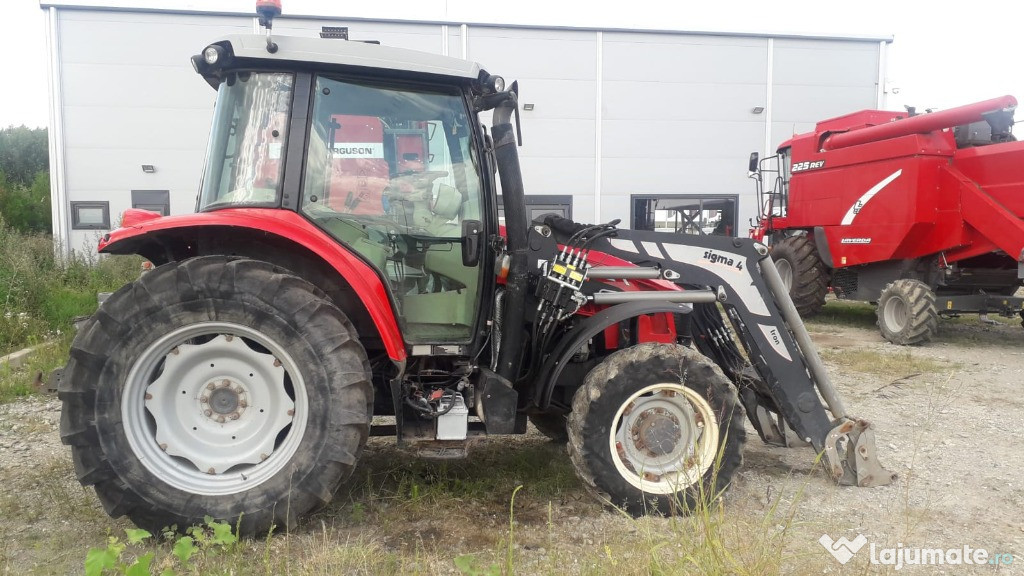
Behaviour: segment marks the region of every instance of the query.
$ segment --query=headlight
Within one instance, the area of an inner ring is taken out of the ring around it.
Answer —
[[[505,89],[505,81],[501,76],[491,75],[488,79],[490,85],[496,93],[499,92],[503,92]]]
[[[220,60],[223,50],[221,47],[212,45],[203,50],[203,55],[204,61],[209,65],[214,65]]]

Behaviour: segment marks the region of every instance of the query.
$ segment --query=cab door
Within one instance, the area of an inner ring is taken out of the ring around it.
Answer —
[[[316,78],[300,209],[312,221],[375,266],[390,288],[406,343],[459,343],[472,341],[481,307],[481,257],[466,266],[462,242],[468,228],[479,230],[485,206],[481,173],[474,154],[471,116],[460,88],[395,85],[323,75]]]

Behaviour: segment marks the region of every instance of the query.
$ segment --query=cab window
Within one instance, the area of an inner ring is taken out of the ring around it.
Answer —
[[[462,221],[481,219],[481,183],[476,158],[472,155],[471,122],[462,94],[458,90],[394,87],[321,76],[317,78],[302,196],[302,212],[341,242],[378,268],[392,290],[407,342],[449,342],[470,340],[478,308],[479,266],[463,267],[461,252]]]

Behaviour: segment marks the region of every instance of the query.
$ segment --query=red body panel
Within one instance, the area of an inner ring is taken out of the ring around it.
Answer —
[[[814,132],[793,137],[782,147],[790,147],[793,171],[789,184],[787,216],[768,219],[767,232],[823,227],[835,268],[892,260],[913,259],[942,253],[949,263],[1000,249],[1018,261],[1024,244],[1024,142],[1010,142],[958,149],[950,127],[981,120],[982,113],[1017,104],[1010,96],[936,113],[908,117],[902,112],[864,111],[821,122]]]
[[[678,339],[673,315],[665,313],[640,316],[637,320],[636,342],[649,342],[675,343]],[[620,280],[602,280],[602,282],[623,291],[673,291],[682,290],[679,286],[667,280],[653,279],[635,279],[627,282]],[[637,266],[633,263],[601,252],[594,251],[589,254],[590,266]],[[618,324],[606,327],[603,334],[605,348],[609,350],[620,348]],[[589,303],[578,312],[582,316],[591,316],[602,308]]]
[[[352,287],[365,307],[380,333],[388,355],[396,361],[404,360],[406,356],[404,344],[386,289],[375,270],[331,237],[294,212],[279,209],[237,208],[202,213],[156,218],[147,217],[145,211],[130,211],[126,213],[123,226],[103,238],[99,244],[99,251],[104,252],[125,240],[164,230],[217,226],[227,226],[257,230],[293,241],[317,254],[336,270]]]

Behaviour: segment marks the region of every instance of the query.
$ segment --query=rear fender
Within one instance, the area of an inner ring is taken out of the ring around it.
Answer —
[[[368,321],[379,334],[382,346],[393,361],[402,361],[407,356],[389,292],[377,270],[336,240],[296,213],[277,209],[244,208],[159,218],[149,218],[129,211],[124,218],[124,226],[104,236],[99,245],[99,252],[114,254],[138,254],[158,265],[168,262],[208,254],[238,255],[267,261],[292,271],[328,292],[328,286],[339,286],[345,292],[351,291],[358,300],[359,310],[352,310],[353,302],[337,302],[349,315],[366,316],[366,323],[355,322],[363,333]]]
[[[584,344],[608,328],[626,320],[644,315],[661,313],[688,314],[692,311],[692,305],[683,303],[655,302],[630,302],[609,307],[581,320],[573,330],[560,339],[559,343],[548,357],[539,372],[540,376],[535,384],[533,402],[542,410],[548,410],[556,382],[576,351]]]

